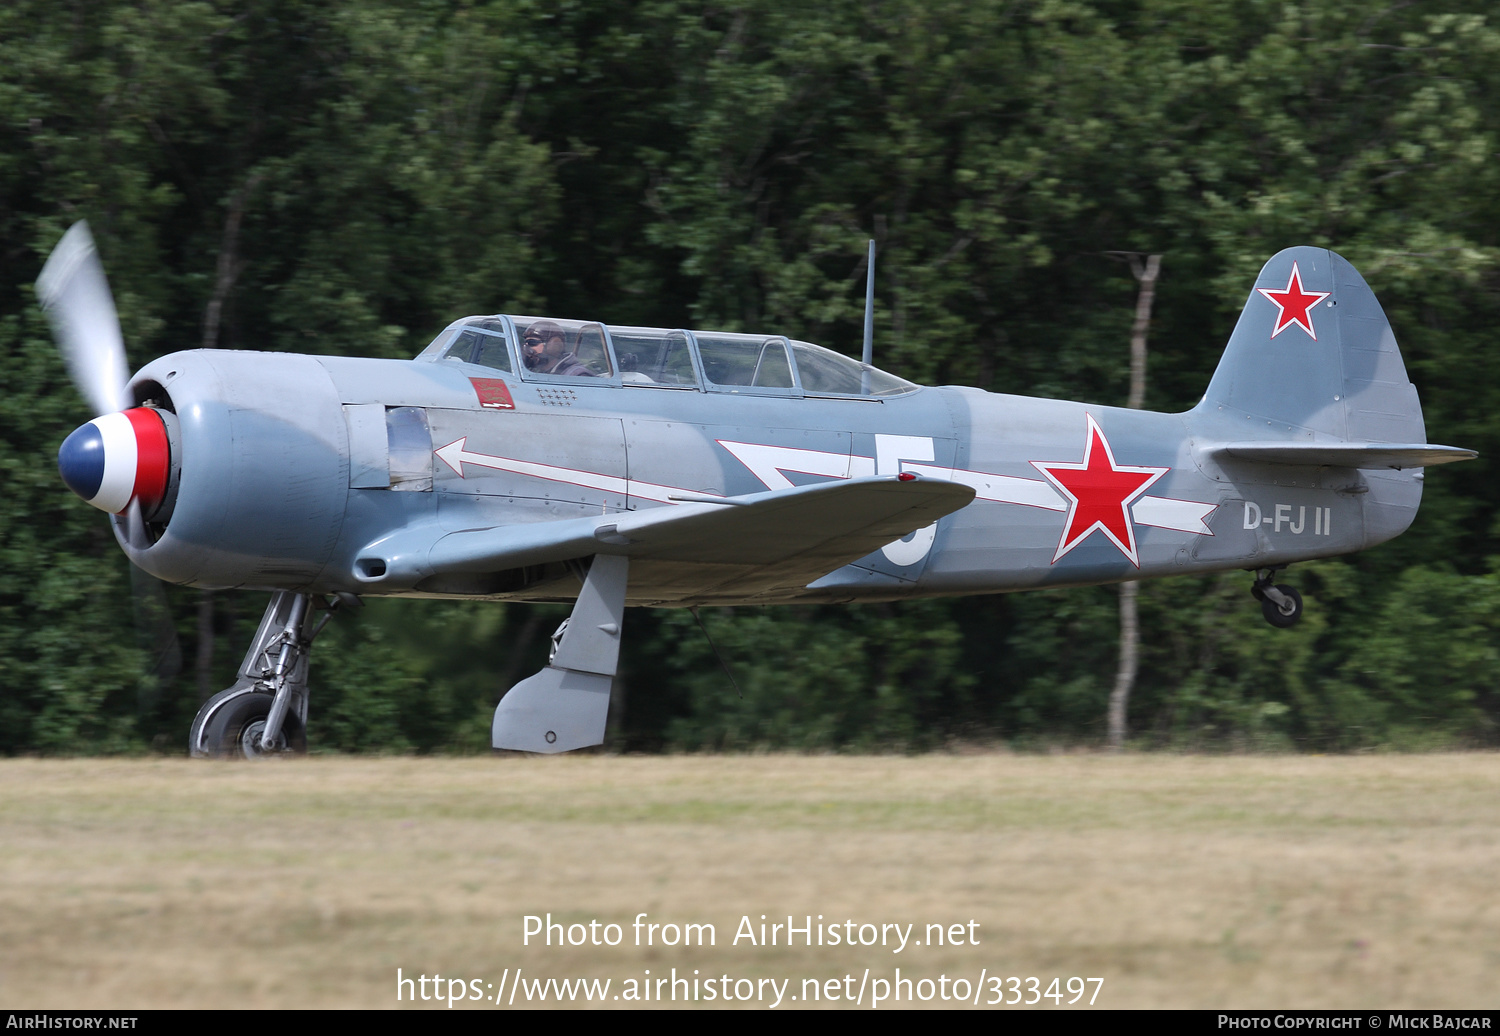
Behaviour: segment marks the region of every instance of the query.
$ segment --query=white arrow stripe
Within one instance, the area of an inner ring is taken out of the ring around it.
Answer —
[[[598,490],[609,493],[673,504],[678,503],[669,497],[690,492],[681,488],[625,479],[614,476],[545,464],[472,452],[465,449],[466,436],[433,452],[461,477],[465,477],[461,465],[465,463]]]
[[[466,441],[464,437],[433,452],[461,477],[465,477],[462,468],[464,463],[575,485],[621,495],[628,494],[628,481],[621,477],[545,464],[472,452],[465,449]]]
[[[1134,520],[1139,524],[1204,535],[1213,535],[1205,522],[1205,518],[1218,506],[1195,501],[1149,496],[1145,496],[1134,503],[1131,509]]]
[[[1057,511],[1067,511],[1068,503],[1050,483],[1044,481],[907,462],[903,466],[904,470],[926,477],[949,479],[974,488],[978,499],[1036,507]]]
[[[605,492],[674,505],[680,502],[670,498],[690,490],[539,463],[466,451],[466,438],[462,438],[433,452],[462,478],[464,463],[590,488]],[[838,453],[719,440],[721,444],[770,489],[792,488],[794,484],[781,472],[794,471],[834,478],[843,478],[874,474],[872,459]],[[1049,482],[905,461],[901,468],[924,477],[946,479],[973,487],[978,499],[1063,512],[1069,505]],[[1132,517],[1138,524],[1203,535],[1213,535],[1204,521],[1217,504],[1144,495],[1131,506]]]
[[[1034,480],[959,469],[950,471],[929,465],[906,463],[903,468],[923,476],[937,478],[946,477],[974,488],[978,499],[1042,508],[1055,511],[1066,511],[1069,505],[1050,483]],[[1144,495],[1133,504],[1131,510],[1134,521],[1144,525],[1203,535],[1213,535],[1205,523],[1206,517],[1217,508],[1217,504]]]

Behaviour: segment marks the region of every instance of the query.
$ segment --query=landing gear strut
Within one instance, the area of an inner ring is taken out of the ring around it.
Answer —
[[[1289,585],[1277,585],[1272,582],[1278,569],[1270,568],[1256,571],[1256,577],[1250,592],[1260,602],[1265,620],[1278,628],[1290,628],[1299,621],[1303,613],[1303,603],[1300,593]]]
[[[274,593],[239,671],[235,684],[210,698],[199,711],[190,730],[190,754],[195,757],[254,758],[301,753],[306,749],[307,679],[311,643],[340,606],[360,606],[357,596],[342,593],[315,603],[328,611],[320,620],[313,617],[315,600],[312,595],[280,591]]]

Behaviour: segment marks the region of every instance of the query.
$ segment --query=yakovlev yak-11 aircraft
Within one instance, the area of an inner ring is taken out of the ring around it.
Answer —
[[[1359,274],[1340,256],[1312,246],[1282,250],[1263,267],[1205,396],[1191,411],[1171,414],[913,384],[830,350],[773,334],[733,334],[506,315],[458,319],[412,361],[219,350],[173,352],[128,378],[115,310],[88,229],[79,223],[60,241],[37,285],[79,387],[98,415],[62,443],[58,463],[66,485],[106,513],[129,560],[164,581],[202,588],[261,588],[274,593],[234,685],[205,703],[189,734],[194,755],[256,755],[305,745],[308,656],[317,610],[366,595],[576,602],[547,667],[508,690],[493,715],[495,747],[555,753],[601,743],[626,607],[874,601],[1001,592],[1230,569],[1255,571],[1253,591],[1273,625],[1290,626],[1303,610],[1300,595],[1273,575],[1292,562],[1355,552],[1401,534],[1417,514],[1425,467],[1476,456],[1471,450],[1427,444],[1421,410],[1382,308]]]

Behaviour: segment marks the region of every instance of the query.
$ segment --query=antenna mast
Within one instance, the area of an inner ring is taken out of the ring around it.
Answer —
[[[873,337],[874,274],[876,253],[875,240],[871,238],[868,243],[867,278],[863,338],[861,385],[861,394],[868,395],[870,391],[870,380],[869,369],[872,365]]]

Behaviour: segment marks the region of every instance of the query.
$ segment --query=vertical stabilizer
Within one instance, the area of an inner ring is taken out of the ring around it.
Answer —
[[[1314,247],[1293,247],[1276,254],[1261,270],[1199,409],[1242,421],[1246,439],[1337,440],[1355,442],[1424,443],[1425,431],[1416,390],[1408,379],[1393,332],[1377,299],[1356,269],[1336,253]]]

